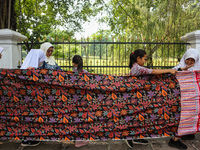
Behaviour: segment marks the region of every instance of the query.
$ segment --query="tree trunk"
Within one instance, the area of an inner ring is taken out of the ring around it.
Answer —
[[[16,20],[15,5],[15,0],[0,0],[0,29],[3,29],[8,28],[14,30],[16,30]]]

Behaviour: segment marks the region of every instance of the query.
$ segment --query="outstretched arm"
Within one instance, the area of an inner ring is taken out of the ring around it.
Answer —
[[[168,73],[174,74],[178,73],[177,72],[175,69],[152,69],[154,70],[150,73],[155,75]]]

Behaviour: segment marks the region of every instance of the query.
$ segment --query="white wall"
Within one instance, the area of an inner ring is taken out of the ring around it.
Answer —
[[[187,46],[186,50],[190,48],[194,48],[198,50],[200,54],[200,30],[197,30],[192,32],[186,34],[186,35],[181,37],[182,40],[188,43],[189,43],[191,44]]]
[[[3,47],[4,49],[4,51],[2,53],[2,58],[0,60],[0,68],[3,68],[16,69],[20,61],[20,66],[21,64],[21,46],[19,45],[17,45],[17,43],[21,43],[21,41],[26,39],[27,37],[23,35],[22,34],[12,30],[8,29],[0,29],[0,47]]]

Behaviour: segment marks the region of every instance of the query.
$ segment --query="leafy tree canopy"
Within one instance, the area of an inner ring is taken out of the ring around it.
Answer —
[[[118,35],[120,34],[128,37],[133,36],[136,40],[138,37],[141,41],[152,39],[156,40],[156,37],[160,39],[172,40],[176,39],[177,41],[182,36],[189,32],[191,32],[198,29],[200,22],[200,4],[199,0],[110,0],[110,2],[106,9],[110,15],[106,16],[104,21],[106,21],[111,27],[112,31]]]
[[[38,42],[39,39],[43,39],[50,33],[58,28],[62,28],[64,33],[66,34],[73,35],[75,31],[79,31],[82,29],[81,24],[86,21],[88,21],[90,16],[95,16],[98,12],[98,11],[102,10],[102,4],[100,0],[18,0],[15,4],[15,8],[17,19],[17,31],[28,37],[29,41],[34,42]]]
[[[110,0],[109,5],[105,5],[109,15],[106,16],[103,21],[108,23],[111,27],[113,33],[114,32],[116,36],[126,37],[126,39],[132,39],[135,41],[143,41],[150,42],[148,41],[169,42],[180,42],[180,37],[188,33],[199,29],[200,23],[200,0]],[[152,66],[152,60],[153,54],[156,50],[159,54],[159,47],[162,45],[155,45],[155,47],[147,43],[146,47],[148,56],[151,61],[147,64]],[[180,55],[186,49],[177,49],[175,55]],[[166,51],[164,55],[169,55]]]

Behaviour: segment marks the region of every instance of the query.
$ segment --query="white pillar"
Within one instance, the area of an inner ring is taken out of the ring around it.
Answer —
[[[200,30],[197,30],[192,32],[186,34],[186,35],[181,37],[182,40],[188,43],[190,43],[190,45],[187,45],[186,50],[190,48],[194,48],[198,50],[200,54]]]
[[[21,43],[21,41],[26,39],[27,37],[18,32],[8,29],[0,29],[0,47],[3,47],[4,49],[4,51],[2,53],[2,58],[0,60],[0,68],[16,69],[18,65],[21,65],[21,45],[17,45],[17,43]]]

